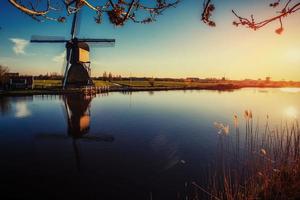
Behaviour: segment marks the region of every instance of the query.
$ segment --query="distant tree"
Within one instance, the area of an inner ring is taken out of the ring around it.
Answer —
[[[105,71],[103,74],[103,81],[107,81],[107,73]]]
[[[253,15],[250,16],[250,18],[247,18],[239,16],[233,9],[232,12],[236,19],[234,22],[233,20],[233,25],[238,26],[244,26],[251,29],[256,30],[257,30],[267,25],[272,22],[276,21],[279,22],[279,27],[274,31],[278,34],[280,34],[284,31],[282,19],[300,10],[300,0],[276,0],[276,1],[268,5],[272,8],[276,8],[280,7],[280,9],[276,11],[273,17],[259,21],[255,20]],[[204,0],[203,3],[203,9],[202,16],[201,20],[206,24],[212,27],[216,26],[216,23],[211,19],[212,15],[212,14],[215,10],[215,6],[213,2],[213,0]]]
[[[24,13],[28,15],[34,19],[38,21],[42,21],[46,19],[61,22],[65,22],[67,16],[63,14],[66,13],[68,17],[68,15],[74,14],[84,7],[87,7],[96,13],[94,19],[96,23],[101,23],[104,12],[108,17],[110,22],[116,26],[120,26],[124,25],[126,21],[130,20],[136,23],[149,23],[155,21],[157,16],[162,14],[165,10],[171,7],[175,7],[179,2],[181,0],[154,0],[143,3],[139,0],[106,0],[90,3],[90,0],[54,0],[50,1],[32,0],[8,0],[12,5]]]
[[[113,77],[111,72],[109,72],[108,79],[108,81],[112,81]]]
[[[271,77],[266,77],[265,80],[266,82],[270,82],[271,81]]]
[[[50,79],[56,80],[64,78],[61,76],[63,75],[61,75],[56,72],[52,72],[51,74],[50,72]]]
[[[0,87],[3,87],[7,78],[7,75],[6,75],[9,71],[8,67],[7,67],[0,65]]]
[[[155,79],[154,78],[150,78],[148,81],[151,87],[153,87],[155,84]]]

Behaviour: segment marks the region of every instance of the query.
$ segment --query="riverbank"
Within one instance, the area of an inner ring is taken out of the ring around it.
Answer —
[[[227,91],[231,91],[244,88],[280,88],[279,86],[251,86],[247,85],[243,86],[241,85],[227,84],[204,84],[206,85],[188,86],[129,86],[123,85],[115,86],[117,85],[111,86],[104,86],[107,88],[103,91],[98,87],[95,93],[118,92],[125,92],[154,91],[158,91],[181,90],[208,90]],[[64,90],[60,88],[46,88],[42,89],[24,89],[14,90],[0,91],[0,96],[20,96],[43,95],[60,95],[73,94],[84,93],[84,89],[79,88],[73,89],[66,89]]]

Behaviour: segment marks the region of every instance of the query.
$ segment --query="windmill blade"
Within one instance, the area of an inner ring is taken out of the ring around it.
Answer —
[[[47,133],[43,133],[41,134],[37,134],[35,138],[41,140],[68,140],[70,137],[66,135],[62,134],[54,133],[53,134]]]
[[[67,52],[65,52],[65,54],[61,67],[61,75],[64,76],[65,70],[67,63]]]
[[[80,10],[76,12],[73,16],[71,31],[71,37],[72,39],[76,38],[78,34],[80,31],[80,24],[82,23],[80,23],[82,16],[81,18],[82,14],[82,9],[80,9]]]
[[[115,45],[115,39],[98,39],[88,38],[84,38],[82,39],[78,39],[78,42],[85,42],[94,47],[114,47]]]
[[[76,29],[75,36],[75,37],[79,37],[77,36],[80,34],[81,28],[81,26],[82,22],[81,24],[82,18],[82,17],[84,9],[80,9],[77,13]]]
[[[33,37],[32,35],[30,42],[33,43],[64,43],[68,41],[63,37],[57,36],[42,36],[34,35]]]
[[[67,61],[65,71],[63,79],[63,89],[65,89],[66,85],[67,78],[69,67],[71,61],[72,55],[72,48],[68,48],[66,49],[66,53]]]
[[[103,43],[115,43],[115,39],[102,39],[88,38],[81,38],[83,39],[78,39],[79,42],[88,42]]]
[[[84,135],[81,137],[76,138],[82,140],[80,141],[84,141],[88,142],[90,141],[97,142],[110,142],[110,143],[114,141],[115,139],[113,136],[105,134],[100,134],[99,136],[91,135]],[[50,134],[52,133],[40,133],[42,134],[37,134],[35,138],[39,140],[67,140],[71,138],[70,136],[62,134],[56,133]]]

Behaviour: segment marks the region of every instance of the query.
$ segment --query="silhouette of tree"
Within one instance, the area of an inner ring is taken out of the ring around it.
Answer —
[[[112,81],[113,77],[111,72],[109,72],[108,79],[108,81]]]
[[[107,81],[107,73],[105,71],[103,74],[103,81]]]
[[[150,86],[153,87],[155,84],[155,79],[153,78],[149,78],[149,80],[148,81]]]
[[[61,14],[65,11],[68,16],[77,12],[85,6],[89,8],[95,12],[95,18],[96,23],[102,23],[103,14],[106,13],[111,23],[117,26],[122,26],[126,21],[130,20],[136,23],[149,23],[155,21],[157,16],[162,14],[165,10],[171,7],[175,7],[179,2],[181,0],[153,0],[148,3],[143,3],[139,0],[109,0],[99,1],[98,5],[92,5],[89,0],[52,0],[50,3],[50,0],[45,1],[35,0],[8,0],[12,5],[24,13],[28,15],[34,19],[38,21],[43,21],[44,19],[53,20],[60,22],[64,22],[67,18]]]
[[[274,31],[278,34],[280,34],[284,31],[282,19],[300,10],[300,1],[298,0],[277,0],[273,3],[270,3],[269,6],[273,8],[277,8],[280,7],[280,9],[276,11],[276,12],[273,17],[260,21],[256,21],[253,15],[250,16],[250,18],[247,18],[239,16],[233,9],[232,12],[236,18],[236,19],[237,20],[233,21],[233,25],[238,26],[244,26],[251,29],[256,30],[257,30],[267,25],[272,22],[277,21],[278,21],[280,26]],[[212,14],[215,10],[215,6],[212,0],[204,0],[203,5],[202,17],[201,20],[206,24],[213,27],[217,25],[216,24],[211,18]]]
[[[3,67],[5,66],[0,65],[0,87],[2,87],[3,86],[6,79],[7,78],[6,73],[10,72],[9,71],[8,67]]]

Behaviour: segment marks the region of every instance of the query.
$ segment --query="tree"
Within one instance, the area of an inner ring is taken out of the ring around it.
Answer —
[[[8,67],[3,67],[5,66],[0,65],[0,87],[3,87],[7,77],[7,75],[6,75],[9,71]]]
[[[167,8],[174,7],[178,4],[180,0],[157,0],[149,1],[150,3],[145,4],[140,2],[140,0],[109,0],[99,1],[98,5],[92,5],[89,0],[51,0],[53,1],[47,0],[47,2],[38,0],[8,0],[13,6],[34,19],[38,21],[42,21],[45,19],[50,20],[54,20],[60,22],[65,22],[66,18],[63,11],[68,15],[74,14],[84,7],[84,6],[89,8],[95,12],[95,16],[94,18],[96,23],[102,23],[103,14],[107,14],[111,23],[117,26],[121,26],[125,24],[126,21],[130,20],[136,23],[149,23],[155,21],[157,16],[162,14]]]
[[[108,79],[108,81],[112,81],[112,79],[113,77],[111,72],[109,72]]]
[[[284,31],[282,19],[300,10],[300,1],[298,0],[277,0],[273,3],[268,4],[272,8],[276,8],[280,7],[280,9],[276,11],[276,12],[273,17],[257,22],[252,14],[249,18],[242,17],[237,14],[233,9],[232,12],[236,19],[234,22],[233,20],[233,25],[238,26],[244,26],[251,29],[256,30],[257,30],[267,25],[272,22],[277,21],[279,22],[280,27],[275,30],[276,34],[280,34]],[[211,19],[212,15],[212,14],[215,10],[215,6],[212,0],[204,0],[203,5],[203,9],[202,16],[201,20],[206,24],[207,24],[212,27],[216,26],[216,23]]]
[[[103,74],[103,81],[107,81],[107,73],[105,71]]]
[[[153,87],[155,84],[155,79],[153,78],[149,78],[148,81],[150,86]]]
[[[154,0],[147,2],[147,5],[138,0],[104,0],[102,4],[100,4],[101,0],[97,5],[90,4],[90,0],[51,0],[44,1],[36,0],[8,0],[14,7],[38,21],[42,21],[46,19],[61,22],[65,22],[67,16],[71,15],[77,12],[85,6],[89,8],[95,12],[95,16],[94,18],[96,23],[101,23],[104,14],[107,14],[110,22],[117,26],[123,26],[126,21],[130,20],[136,23],[149,23],[155,21],[157,16],[162,14],[167,8],[174,7],[182,0]],[[233,9],[232,12],[236,19],[232,24],[236,26],[243,26],[255,30],[259,29],[274,21],[278,21],[280,26],[274,31],[278,34],[280,34],[284,31],[283,24],[283,18],[284,18],[300,10],[300,0],[274,0],[275,2],[269,4],[270,7],[275,8],[281,7],[275,13],[273,17],[257,22],[251,14],[250,18],[241,17]],[[215,10],[215,6],[212,0],[203,0],[203,8],[201,20],[206,24],[212,27],[216,26],[216,24],[212,18],[212,15]]]

